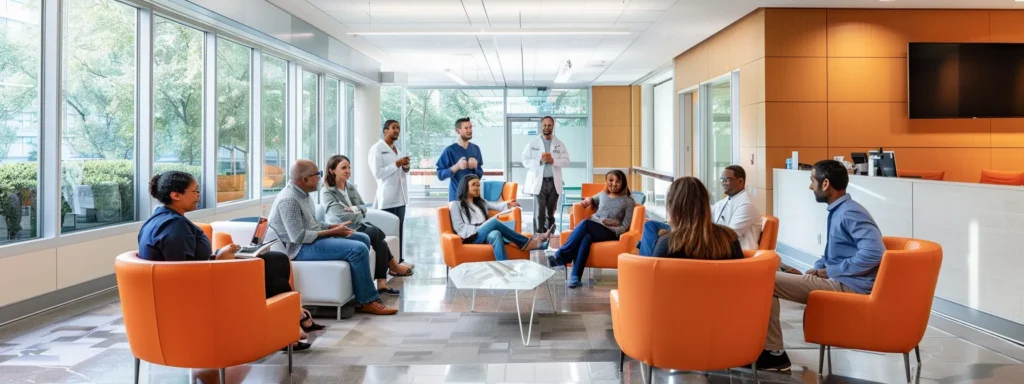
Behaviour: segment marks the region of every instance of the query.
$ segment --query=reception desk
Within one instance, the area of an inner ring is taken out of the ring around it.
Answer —
[[[847,192],[871,213],[884,236],[910,237],[938,242],[943,248],[944,259],[938,283],[933,310],[1019,342],[1024,341],[1024,187],[1016,187],[935,181],[917,179],[852,176]],[[825,246],[827,212],[825,204],[816,202],[810,189],[810,171],[775,169],[774,174],[774,213],[780,219],[779,252],[791,261],[810,266],[822,254]]]

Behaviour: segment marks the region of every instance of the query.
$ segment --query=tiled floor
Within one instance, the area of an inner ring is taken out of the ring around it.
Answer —
[[[434,209],[426,206],[410,210],[406,231],[407,259],[417,264],[415,276],[391,280],[393,286],[403,290],[401,297],[385,298],[389,304],[400,306],[401,314],[391,317],[354,316],[336,323],[330,309],[317,321],[331,326],[328,330],[311,335],[312,351],[296,354],[294,374],[286,374],[286,355],[278,353],[250,365],[228,368],[228,383],[642,383],[640,363],[628,361],[622,374],[618,371],[618,350],[612,335],[607,293],[617,285],[614,271],[600,271],[582,289],[566,289],[561,270],[547,283],[553,289],[556,303],[552,304],[546,288],[520,294],[520,307],[527,312],[535,293],[537,310],[530,347],[521,345],[513,292],[477,291],[475,313],[470,313],[471,292],[457,290],[447,279],[436,235]],[[133,362],[121,321],[116,293],[108,292],[0,329],[0,383],[131,383]],[[1024,383],[1024,348],[935,316],[921,346],[923,364],[914,366],[916,383]],[[835,349],[833,353],[833,375],[821,379],[817,374],[818,347],[802,342],[801,306],[789,303],[783,307],[785,341],[794,365],[792,374],[759,373],[761,383],[895,383],[905,381],[902,356]],[[749,369],[702,373],[655,370],[655,383],[739,383],[754,382]],[[217,371],[170,368],[143,363],[142,381],[152,383],[218,382]],[[543,254],[536,252],[533,259],[540,261]]]

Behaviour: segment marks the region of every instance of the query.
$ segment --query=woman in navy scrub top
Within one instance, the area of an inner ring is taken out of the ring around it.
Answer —
[[[184,216],[185,213],[197,209],[200,198],[200,191],[196,180],[190,173],[171,171],[153,176],[149,186],[151,196],[162,203],[141,228],[138,239],[140,258],[152,261],[196,261],[233,259],[240,248],[237,244],[229,244],[213,253],[210,240],[201,229]],[[259,256],[264,259],[266,294],[268,298],[291,290],[288,280],[290,273],[290,265],[287,255],[279,252],[267,252]],[[309,313],[303,309],[300,320],[300,327],[306,332],[321,330],[326,327],[313,322]],[[293,346],[293,350],[304,350],[310,347],[309,343],[299,342]]]

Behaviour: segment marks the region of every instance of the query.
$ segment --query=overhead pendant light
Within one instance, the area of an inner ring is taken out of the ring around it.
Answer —
[[[469,83],[467,82],[461,77],[453,72],[449,69],[445,69],[444,72],[448,77],[457,83],[463,86],[469,86]]]
[[[628,29],[618,28],[583,29],[575,28],[466,28],[430,29],[373,28],[368,29],[354,29],[345,33],[349,35],[410,35],[417,36],[440,35],[626,35],[631,33]]]
[[[572,65],[571,60],[567,60],[565,65],[561,66],[554,80],[554,83],[567,83],[572,75]]]

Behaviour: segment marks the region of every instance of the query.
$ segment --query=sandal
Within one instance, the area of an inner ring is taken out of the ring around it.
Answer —
[[[408,268],[406,272],[402,274],[397,273],[393,271],[389,270],[388,274],[391,276],[402,277],[408,276],[412,276],[413,272],[412,268]]]
[[[387,295],[398,296],[400,295],[400,290],[394,288],[388,287],[386,288],[380,288],[377,290],[379,294],[383,294]]]
[[[300,328],[306,333],[323,330],[327,328],[326,326],[319,324],[315,323],[312,319],[311,314],[307,311],[303,309],[303,316],[300,320]],[[311,325],[307,327],[304,323],[308,320]]]
[[[309,343],[299,341],[293,344],[292,345],[292,350],[293,352],[306,350],[310,348],[311,348],[311,344]],[[287,347],[286,347],[279,350],[283,352],[287,352]]]
[[[522,251],[532,250],[531,246],[532,243],[535,247],[539,246],[540,241],[536,241],[540,239],[540,235],[535,233],[536,234],[531,234],[530,238],[529,239],[523,246],[519,248],[521,252]]]

